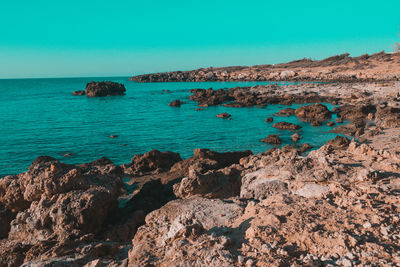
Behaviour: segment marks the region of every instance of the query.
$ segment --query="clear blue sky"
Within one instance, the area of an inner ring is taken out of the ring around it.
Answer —
[[[201,67],[233,65],[250,65],[282,62],[307,57],[319,59],[335,54],[348,52],[355,56],[384,50],[392,51],[391,45],[400,40],[400,1],[389,0],[385,1],[355,0],[318,1],[218,0],[204,0],[200,1],[186,0],[130,0],[98,1],[86,0],[36,0],[0,1],[0,78],[25,77],[52,77],[126,75],[175,70],[184,70]]]

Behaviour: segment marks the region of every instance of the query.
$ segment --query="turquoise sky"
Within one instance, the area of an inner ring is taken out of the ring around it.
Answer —
[[[219,0],[185,1],[147,0],[139,1],[116,0],[112,1],[72,0],[67,1],[41,0],[0,1],[0,78],[27,77],[52,77],[128,75],[173,70],[184,70],[201,67],[233,65],[250,65],[282,62],[307,57],[319,59],[335,54],[348,52],[355,56],[366,53],[374,53],[382,50],[392,51],[392,44],[399,40],[400,24],[400,1],[337,0],[333,1],[271,1],[263,0],[231,1]]]

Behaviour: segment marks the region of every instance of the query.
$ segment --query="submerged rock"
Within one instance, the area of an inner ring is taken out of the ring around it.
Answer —
[[[87,84],[86,89],[86,95],[89,97],[100,97],[109,96],[124,95],[126,90],[124,85],[122,84],[108,81],[106,82],[92,82]]]

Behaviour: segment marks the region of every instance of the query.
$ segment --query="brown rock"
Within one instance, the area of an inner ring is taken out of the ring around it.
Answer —
[[[309,150],[313,148],[313,146],[309,145],[311,144],[306,143],[304,144],[300,147],[298,151],[302,154]]]
[[[0,239],[7,237],[10,230],[10,224],[13,219],[15,219],[16,213],[15,213],[10,210],[3,209],[5,208],[3,206],[0,202]]]
[[[77,95],[75,96],[79,95],[82,96],[80,95],[84,95],[87,93],[83,90],[79,90],[77,91],[73,91],[73,95]]]
[[[290,116],[295,114],[296,109],[290,108],[287,108],[283,109],[279,111],[278,111],[276,115],[279,116]]]
[[[147,173],[159,173],[167,171],[176,163],[182,160],[179,154],[169,151],[161,152],[157,150],[153,150],[142,154],[138,154],[133,157],[131,163],[127,165],[124,165],[126,172],[133,175],[141,175]]]
[[[268,136],[260,141],[271,144],[278,145],[282,143],[282,141],[278,135],[268,135]]]
[[[330,119],[331,117],[331,113],[327,107],[321,104],[312,104],[314,105],[310,105],[299,107],[301,108],[296,109],[295,114],[299,119],[310,122],[313,121],[325,121]]]
[[[336,125],[334,121],[331,121],[326,124],[326,125],[331,127]]]
[[[230,118],[231,116],[231,115],[225,112],[223,113],[222,113],[215,115],[219,118],[225,118],[223,119],[227,118]]]
[[[109,96],[124,95],[126,90],[124,85],[117,83],[108,81],[106,82],[92,82],[87,84],[86,89],[86,93],[87,97],[100,97]]]
[[[303,128],[300,126],[292,123],[284,122],[278,122],[280,123],[275,123],[272,127],[276,128],[280,130],[290,130],[292,131],[297,130]]]
[[[302,137],[297,133],[294,133],[291,137],[293,142],[297,143]]]
[[[351,140],[345,137],[341,136],[336,136],[334,139],[327,141],[327,145],[328,144],[337,149],[344,149],[348,147],[351,141]]]
[[[273,117],[268,117],[268,119],[267,117],[265,121],[268,123],[274,122],[272,121],[274,120]]]
[[[180,107],[182,103],[183,104],[186,102],[178,100],[175,100],[173,101],[167,105],[174,107]]]

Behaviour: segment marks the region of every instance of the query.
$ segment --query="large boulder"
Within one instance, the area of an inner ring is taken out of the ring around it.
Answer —
[[[124,95],[126,90],[124,85],[123,84],[107,81],[105,82],[94,82],[88,83],[85,90],[88,97],[100,97],[109,96]]]
[[[330,119],[331,117],[331,113],[328,108],[324,105],[320,104],[312,104],[314,105],[309,105],[303,106],[297,109],[296,108],[295,114],[298,118],[304,121],[312,122],[313,121],[325,121]]]
[[[8,209],[19,212],[16,217],[11,223],[9,238],[34,243],[39,241],[54,240],[67,240],[71,237],[77,237],[87,234],[95,234],[100,230],[108,215],[116,209],[118,204],[118,198],[122,191],[122,180],[123,170],[105,158],[90,163],[77,166],[62,163],[51,157],[38,157],[31,165],[26,173],[6,177],[0,180],[0,202]]]
[[[334,139],[327,141],[327,145],[328,144],[337,149],[346,149],[349,145],[351,142],[352,141],[348,138],[343,136],[336,136]]]

